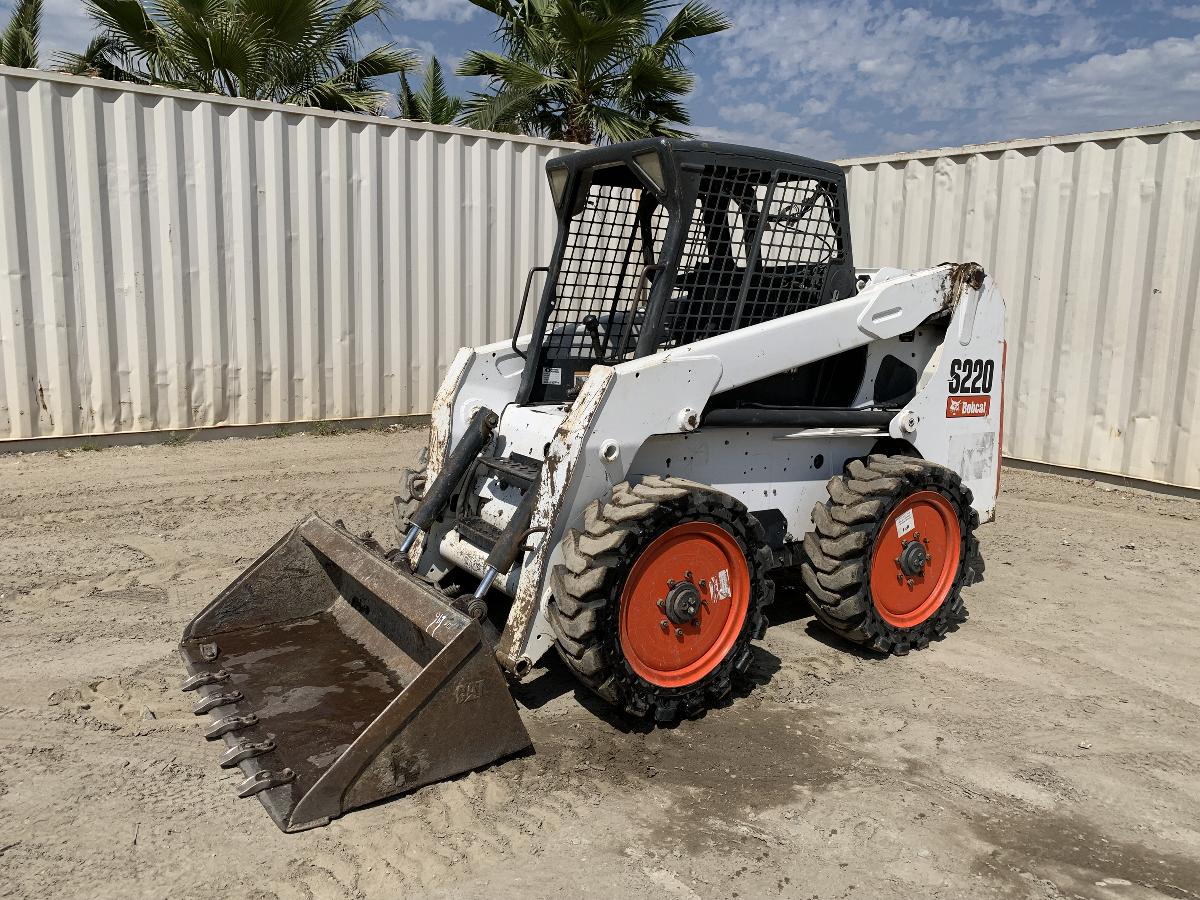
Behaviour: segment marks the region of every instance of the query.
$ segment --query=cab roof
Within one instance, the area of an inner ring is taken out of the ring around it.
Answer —
[[[681,166],[690,163],[701,165],[722,165],[765,170],[784,169],[789,171],[842,179],[844,175],[843,170],[835,164],[785,152],[742,145],[693,139],[646,138],[640,140],[592,148],[547,160],[547,170],[566,168],[576,170],[607,164],[623,162],[628,163],[634,157],[652,150],[657,151],[668,165]]]

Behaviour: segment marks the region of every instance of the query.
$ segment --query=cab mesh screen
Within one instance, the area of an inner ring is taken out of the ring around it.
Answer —
[[[677,271],[666,304],[658,347],[678,346],[820,305],[830,264],[843,259],[837,184],[788,172],[710,165],[703,172]],[[630,357],[636,346],[652,285],[666,275],[660,266],[669,217],[654,195],[635,186],[590,183],[584,201],[569,223],[544,341],[548,358],[621,360]]]
[[[638,188],[594,183],[588,189],[584,206],[570,221],[547,327],[546,349],[549,357],[624,359],[631,354],[636,345],[650,285],[650,276],[643,277],[646,267],[659,262],[667,227],[667,214],[653,195]],[[588,317],[594,317],[593,328],[584,327]]]
[[[808,309],[820,304],[829,264],[840,260],[842,255],[836,184],[782,172],[713,166],[704,171],[677,277],[667,307],[661,344],[677,346]]]

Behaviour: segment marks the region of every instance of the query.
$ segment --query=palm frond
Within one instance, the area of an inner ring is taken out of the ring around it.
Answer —
[[[472,95],[464,106],[463,121],[483,127],[520,127],[528,133],[585,142],[625,140],[655,134],[682,134],[676,125],[687,125],[688,115],[682,99],[691,92],[696,81],[681,59],[690,41],[730,28],[730,22],[718,9],[698,0],[687,0],[681,8],[675,0],[471,0],[495,16],[499,52],[475,51],[467,54],[457,70],[460,75],[489,79],[487,92]]]
[[[463,102],[462,111],[459,122],[466,126],[490,131],[514,133],[524,131],[534,111],[535,99],[525,92],[511,89],[491,94],[473,93]]]
[[[387,101],[387,93],[376,84],[380,79],[412,70],[418,64],[414,52],[387,44],[364,51],[356,29],[366,20],[387,10],[387,0],[85,0],[86,10],[101,32],[84,53],[59,55],[64,69],[251,98],[325,106],[335,109],[380,112]]]
[[[417,97],[412,90],[407,77],[407,73],[401,72],[400,77],[400,86],[397,96],[398,113],[400,118],[416,121],[422,121],[422,115]]]
[[[0,64],[22,68],[35,68],[39,65],[41,19],[43,11],[43,0],[18,0],[8,23],[0,35]]]
[[[55,56],[55,68],[65,73],[106,79],[116,81],[127,81],[138,82],[144,80],[135,75],[129,60],[125,57],[121,43],[110,36],[102,34],[93,38],[82,53],[60,52]]]
[[[656,46],[678,45],[690,40],[724,31],[732,27],[733,23],[723,12],[705,3],[689,0],[672,18],[663,28],[655,42]]]

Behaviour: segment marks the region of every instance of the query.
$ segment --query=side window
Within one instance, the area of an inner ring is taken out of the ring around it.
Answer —
[[[652,194],[642,190],[628,170],[611,169],[597,174],[597,180],[588,184],[568,225],[544,341],[547,358],[622,359],[633,353],[640,327],[641,305],[647,292],[643,276],[646,266],[660,262],[668,221],[667,213]],[[582,323],[590,322],[591,332]]]

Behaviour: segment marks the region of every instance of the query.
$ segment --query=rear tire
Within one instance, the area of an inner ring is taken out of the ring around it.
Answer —
[[[766,575],[774,562],[762,525],[736,499],[698,483],[649,475],[636,484],[616,484],[608,502],[595,501],[586,508],[583,530],[569,529],[564,537],[563,563],[554,567],[548,617],[560,656],[583,683],[605,700],[629,714],[666,724],[715,706],[729,694],[733,672],[745,672],[751,661],[750,641],[762,637],[767,624],[763,610],[773,600],[774,584]],[[690,621],[683,611],[694,596],[700,604]],[[655,604],[660,580],[669,611]],[[677,590],[662,576],[677,569]],[[710,560],[729,560],[724,569]]]
[[[846,474],[829,480],[829,500],[813,508],[814,530],[804,537],[800,570],[808,601],[819,621],[849,641],[883,653],[903,654],[922,647],[952,631],[968,617],[960,591],[981,578],[983,567],[975,532],[979,523],[970,492],[955,472],[920,458],[874,454],[847,464]],[[923,521],[929,534],[919,536]]]

